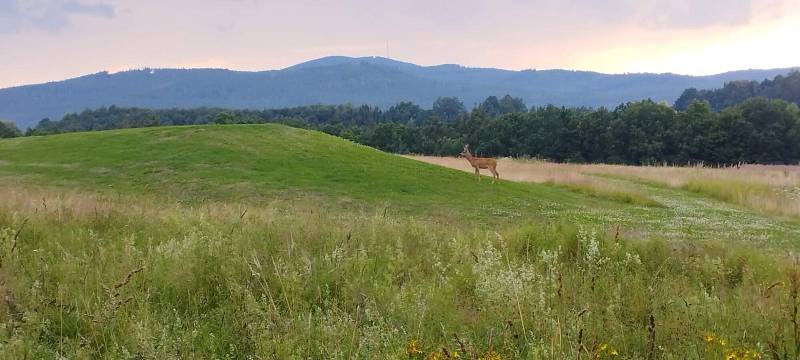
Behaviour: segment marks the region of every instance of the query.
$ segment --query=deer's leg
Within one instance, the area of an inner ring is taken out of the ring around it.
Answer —
[[[479,182],[480,182],[480,177],[479,168],[477,167],[475,167],[475,174]]]

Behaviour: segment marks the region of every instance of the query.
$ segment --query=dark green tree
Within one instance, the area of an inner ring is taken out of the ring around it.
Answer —
[[[717,113],[707,102],[695,101],[689,103],[686,110],[677,112],[665,105],[648,100],[623,104],[613,110],[557,107],[551,105],[533,108],[528,112],[513,98],[505,97],[501,100],[491,98],[468,113],[460,113],[461,103],[452,98],[439,101],[436,110],[425,110],[412,103],[401,103],[384,112],[373,106],[333,105],[318,105],[262,110],[237,110],[214,108],[176,109],[145,109],[110,106],[67,115],[58,121],[43,119],[36,128],[27,130],[29,135],[148,126],[223,123],[277,123],[317,130],[391,152],[456,155],[466,142],[477,153],[488,156],[529,156],[567,162],[596,162],[636,164],[668,163],[672,164],[703,163],[720,165],[741,162],[796,164],[800,158],[800,111],[797,105],[780,100],[752,99]],[[438,114],[460,114],[451,122],[442,121]],[[487,109],[498,115],[492,116]]]
[[[787,102],[780,100],[770,100],[763,98],[752,98],[737,106],[744,120],[748,125],[748,137],[745,161],[768,164],[781,163],[786,162],[788,153],[793,152],[795,145],[790,135],[796,125],[797,120]]]
[[[689,104],[694,100],[708,101],[714,111],[719,111],[727,107],[734,106],[754,97],[764,97],[772,99],[781,99],[789,102],[800,103],[800,71],[794,71],[787,75],[779,75],[771,80],[765,80],[760,83],[753,81],[733,81],[726,83],[721,89],[699,90],[692,88],[685,90],[677,100],[674,105],[676,109],[682,111],[688,108]]]
[[[495,96],[489,96],[477,107],[491,118],[497,117],[502,114],[502,110],[498,98]]]
[[[718,136],[721,134],[715,134],[719,129],[717,115],[713,113],[708,102],[706,101],[693,100],[687,107],[686,111],[678,113],[675,120],[675,125],[672,134],[675,138],[679,139],[674,156],[679,162],[698,163],[704,160],[711,160],[715,161],[718,159],[709,155],[720,150],[711,147],[720,145],[711,141],[711,136]]]
[[[216,116],[214,120],[214,123],[219,124],[233,124],[237,122],[237,116],[234,114],[230,112],[221,112],[216,115]]]
[[[392,122],[406,124],[419,124],[423,122],[426,116],[425,111],[417,105],[410,102],[402,102],[389,108],[384,115],[384,120]]]
[[[617,117],[611,125],[612,132],[617,140],[616,155],[629,164],[652,164],[663,161],[667,161],[667,156],[672,150],[673,141],[669,136],[674,119],[675,111],[666,105],[656,103],[651,100],[627,103],[615,110]]]
[[[506,95],[499,101],[500,113],[502,114],[506,114],[518,112],[527,112],[528,110],[525,104],[522,99],[518,98],[511,97],[510,95]]]
[[[433,103],[432,112],[442,121],[446,123],[451,123],[455,121],[460,117],[466,114],[466,110],[462,102],[458,98],[452,97],[440,97]]]
[[[8,121],[4,121],[0,120],[0,138],[10,138],[22,136],[21,131],[16,127],[15,123]]]

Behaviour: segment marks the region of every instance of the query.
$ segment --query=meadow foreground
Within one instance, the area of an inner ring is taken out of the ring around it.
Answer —
[[[688,189],[632,180],[617,171],[588,176],[636,193],[627,197],[591,184],[587,191],[554,179],[540,184],[510,182],[519,175],[504,161],[499,162],[500,183],[478,182],[468,174],[386,154],[322,134],[272,125],[137,129],[0,141],[0,293],[0,354],[7,358],[366,358],[432,359],[593,358],[794,358],[799,352],[800,269],[797,264],[798,218]],[[147,152],[131,152],[147,141]]]

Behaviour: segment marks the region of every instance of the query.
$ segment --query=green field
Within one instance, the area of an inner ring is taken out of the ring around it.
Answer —
[[[715,199],[700,192],[668,188],[621,178],[615,179],[648,199],[551,184],[478,181],[472,175],[382,152],[320,133],[274,125],[231,125],[146,128],[0,140],[0,355],[9,358],[320,358],[506,359],[515,358],[793,358],[800,353],[799,312],[800,272],[794,259],[800,233],[797,217],[779,217]]]
[[[604,207],[608,204],[587,199],[553,187],[523,185],[507,182],[492,186],[489,181],[476,185],[474,179],[461,173],[391,155],[324,134],[275,125],[243,125],[239,126],[194,126],[95,132],[8,140],[0,143],[0,175],[28,183],[92,191],[112,189],[127,194],[155,194],[176,200],[196,203],[206,201],[234,201],[257,205],[280,198],[290,200],[306,196],[317,196],[329,201],[371,206],[385,204],[413,214],[456,214],[470,217],[491,218],[492,214],[523,213],[535,216],[547,202],[557,202],[566,206],[582,204]]]

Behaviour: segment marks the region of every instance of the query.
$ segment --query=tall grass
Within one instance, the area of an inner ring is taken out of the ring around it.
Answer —
[[[782,166],[748,165],[736,167],[715,168],[701,167],[677,167],[649,166],[641,167],[598,165],[590,165],[581,170],[587,173],[620,176],[647,181],[703,194],[719,200],[751,208],[755,210],[770,214],[796,217],[800,216],[800,166]]]
[[[559,184],[576,191],[610,199],[637,204],[657,206],[657,201],[653,199],[647,193],[614,180],[619,178],[645,182],[698,193],[723,201],[747,207],[767,214],[794,217],[800,217],[800,166],[748,165],[718,168],[696,166],[692,167],[657,166],[630,166],[595,164],[560,164],[535,160],[508,159],[501,159],[498,168],[503,178],[518,181]],[[413,156],[412,158],[431,163],[467,171],[472,171],[464,159],[422,156]]]
[[[580,171],[579,165],[561,164],[537,161],[533,162],[504,158],[499,161],[498,169],[502,170],[501,178],[516,181],[542,183],[554,185],[579,193],[592,196],[636,205],[661,207],[662,205],[644,192],[623,184],[587,175]],[[425,162],[469,172],[474,171],[464,159],[448,157],[422,156],[407,156],[407,157]]]
[[[774,188],[762,184],[731,180],[717,180],[689,179],[680,187],[689,191],[708,195],[719,200],[750,207],[767,213],[788,216],[800,216],[800,188]]]
[[[733,354],[797,356],[800,333],[796,330],[799,280],[794,254],[769,254],[738,244],[690,243],[648,239],[629,241],[606,229],[590,228],[567,219],[547,224],[526,223],[490,230],[467,223],[442,223],[389,214],[370,206],[343,209],[311,199],[290,203],[276,202],[257,207],[231,203],[180,204],[148,197],[111,197],[23,188],[6,188],[0,206],[0,318],[0,354],[8,358],[366,358],[501,359],[518,358],[721,358]]]

